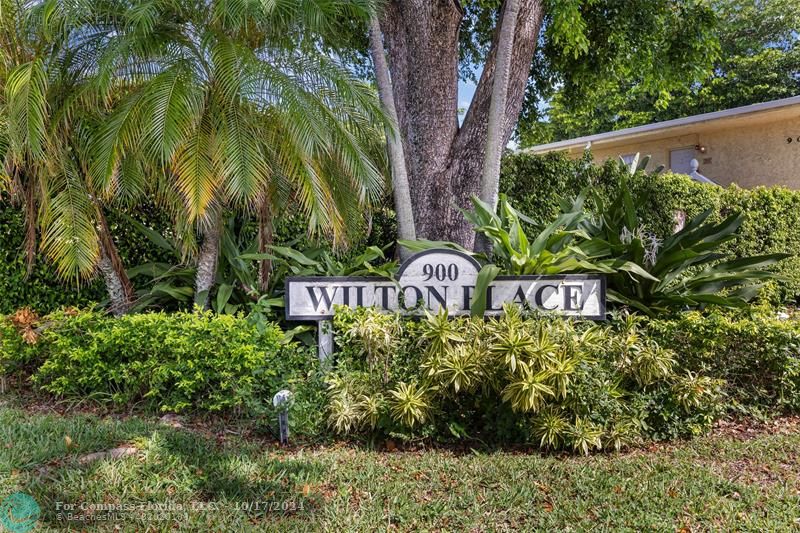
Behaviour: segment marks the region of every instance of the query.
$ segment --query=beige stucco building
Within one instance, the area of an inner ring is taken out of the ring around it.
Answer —
[[[693,158],[699,163],[699,173],[721,185],[737,184],[742,187],[753,187],[759,185],[781,185],[794,189],[800,189],[800,96],[784,99],[588,136],[532,147],[522,151],[535,153],[564,152],[573,157],[580,157],[588,147],[597,161],[621,157],[629,161],[634,154],[651,155],[650,169],[660,165],[679,173],[691,174]]]

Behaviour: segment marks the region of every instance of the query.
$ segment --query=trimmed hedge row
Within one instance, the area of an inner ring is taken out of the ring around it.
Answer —
[[[148,410],[173,411],[216,411],[267,406],[277,391],[297,384],[316,372],[318,364],[312,350],[285,341],[283,331],[275,323],[260,327],[244,318],[207,312],[179,313],[143,313],[114,318],[97,311],[57,312],[42,318],[27,310],[21,310],[11,316],[0,318],[0,375],[29,379],[36,387],[57,397],[73,400],[89,399],[115,407],[139,405]]]
[[[296,394],[291,419],[295,433],[315,437],[326,435],[326,386],[313,350],[285,342],[282,330],[272,323],[260,328],[244,318],[207,313],[148,313],[115,318],[94,311],[58,312],[41,318],[24,310],[0,319],[0,376],[70,401],[92,401],[122,410],[137,406],[148,411],[237,411],[249,416],[267,415],[266,421],[274,420],[270,400],[276,391],[287,388]],[[660,357],[655,342],[675,357],[667,387],[646,386],[629,406],[636,418],[649,412],[647,435],[658,440],[699,432],[724,411],[764,415],[800,411],[800,314],[782,320],[768,306],[749,310],[690,312],[660,319],[638,318],[634,330],[623,319],[610,322],[606,336],[612,344],[596,343],[591,359],[606,363],[573,368],[567,376],[575,408],[600,425],[608,421],[595,418],[604,412],[611,417],[619,399],[612,392],[620,352],[614,345],[632,332],[645,349],[629,354],[634,376],[653,372]],[[364,310],[336,315],[337,341],[340,347],[336,372],[342,383],[352,383],[374,373],[380,383],[407,381],[419,375],[425,340],[432,340],[422,321],[400,321],[390,314],[372,318]],[[498,438],[505,444],[531,438],[518,424],[520,417],[509,407],[490,397],[488,403],[465,401],[456,395],[442,404],[431,425],[427,424],[414,434],[447,440],[458,434]],[[681,407],[695,390],[685,384],[710,385],[723,382],[722,395],[702,409]],[[558,345],[570,338],[556,320],[550,328]],[[582,333],[590,324],[579,322],[573,342],[586,343]],[[370,405],[357,397],[356,404],[344,403],[347,417],[355,407]],[[475,323],[471,326],[482,332],[488,326]],[[463,389],[482,385],[462,383]]]
[[[729,311],[686,312],[664,320],[649,320],[647,324],[648,335],[655,340],[668,346],[679,355],[681,365],[686,369],[725,380],[729,409],[748,413],[754,411],[770,412],[776,410],[790,412],[800,412],[800,313],[788,319],[778,317],[775,311],[766,306],[749,310]]]
[[[634,191],[645,195],[648,200],[638,205],[641,219],[649,221],[647,229],[662,237],[669,235],[674,227],[674,213],[678,210],[684,211],[689,218],[709,209],[714,211],[714,220],[736,211],[742,212],[745,218],[737,239],[725,245],[724,250],[732,256],[741,257],[771,253],[789,253],[795,255],[781,262],[775,270],[787,278],[781,285],[780,299],[797,302],[800,292],[800,192],[780,187],[743,189],[734,185],[726,188],[698,183],[683,175],[671,174],[652,175],[638,173],[630,180]],[[543,155],[517,154],[504,158],[501,189],[521,211],[537,219],[550,220],[558,211],[558,199],[575,196],[583,189],[590,187],[606,199],[626,172],[617,161],[609,161],[602,165],[594,165],[589,155],[574,161],[560,154]]]

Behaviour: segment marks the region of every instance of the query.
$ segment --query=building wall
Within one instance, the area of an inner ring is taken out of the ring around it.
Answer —
[[[695,157],[700,164],[699,172],[723,186],[734,183],[747,188],[763,185],[780,185],[800,190],[800,117],[792,114],[789,118],[763,122],[756,117],[745,120],[722,121],[716,126],[712,123],[697,125],[697,132],[620,144],[593,145],[592,151],[596,160],[601,161],[638,152],[642,155],[651,155],[650,170],[662,164],[669,168],[670,150],[705,145],[706,153],[696,152]],[[581,150],[571,150],[569,155],[579,157]],[[792,143],[787,142],[787,138],[792,138]]]

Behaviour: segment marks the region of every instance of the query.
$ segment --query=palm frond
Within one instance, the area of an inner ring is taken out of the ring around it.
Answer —
[[[20,158],[27,154],[34,158],[41,158],[44,154],[45,140],[48,115],[47,95],[48,83],[43,61],[39,58],[18,66],[10,72],[5,89],[5,97],[7,104],[6,111],[8,115],[7,126],[9,133],[9,142],[12,152],[16,157]]]
[[[51,195],[52,200],[47,204],[42,221],[42,248],[47,256],[55,263],[59,274],[66,279],[78,280],[90,277],[94,271],[99,255],[99,239],[94,223],[94,208],[79,176],[73,168],[68,167],[64,175],[60,176]]]
[[[191,222],[204,216],[208,208],[216,196],[222,178],[216,172],[212,156],[214,152],[214,135],[210,118],[207,113],[186,143],[177,149],[172,161],[172,165],[176,178],[176,185],[184,199],[188,217]]]

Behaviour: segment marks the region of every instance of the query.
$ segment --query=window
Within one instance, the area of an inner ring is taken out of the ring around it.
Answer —
[[[673,150],[670,151],[670,168],[671,172],[689,175],[692,171],[691,166],[691,160],[695,158],[695,151],[694,146],[690,148],[685,148]]]

